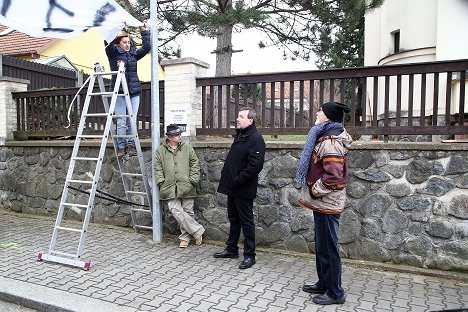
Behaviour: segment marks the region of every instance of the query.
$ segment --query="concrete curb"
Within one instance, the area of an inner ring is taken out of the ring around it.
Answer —
[[[42,311],[53,312],[111,312],[115,311],[124,312],[135,312],[138,310],[131,308],[122,306],[112,303],[59,290],[53,289],[43,286],[3,277],[0,276],[0,300],[20,304],[26,307]]]

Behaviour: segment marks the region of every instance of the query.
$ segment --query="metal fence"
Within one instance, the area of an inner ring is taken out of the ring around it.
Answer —
[[[468,124],[466,101],[466,72],[468,68],[468,59],[451,61],[354,68],[281,73],[229,76],[231,77],[197,78],[196,85],[201,87],[202,99],[202,127],[197,129],[197,135],[226,135],[232,133],[239,109],[245,106],[255,109],[260,117],[256,124],[263,134],[306,134],[315,121],[315,116],[320,104],[329,101],[338,101],[346,103],[350,106],[351,112],[345,121],[347,129],[353,135],[451,135],[468,133]]]
[[[72,137],[76,135],[87,89],[81,90],[76,101],[72,104],[73,98],[80,88],[65,88],[63,89],[55,89],[35,91],[17,92],[12,93],[13,99],[15,99],[17,107],[17,131],[14,131],[14,138],[18,140],[22,140],[43,138]],[[140,137],[151,136],[151,82],[141,82],[142,92],[140,96],[140,104],[137,119],[138,132]],[[89,123],[86,126],[85,133],[99,132],[105,124],[103,117],[88,118]],[[164,81],[159,81],[159,98],[160,124],[163,128],[164,118]],[[104,112],[104,106],[100,97],[92,97],[89,110],[89,113],[99,113]],[[160,127],[161,134],[165,133]]]

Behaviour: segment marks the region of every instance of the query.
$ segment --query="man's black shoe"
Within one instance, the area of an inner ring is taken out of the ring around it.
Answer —
[[[307,284],[303,285],[302,290],[305,292],[315,294],[324,294],[326,291],[326,289],[320,288],[317,283],[313,284]]]
[[[239,258],[239,254],[237,253],[230,252],[226,250],[221,251],[223,252],[218,252],[213,254],[213,257],[216,258]]]
[[[329,296],[325,294],[321,294],[321,295],[314,296],[312,299],[313,302],[317,304],[324,305],[339,304],[343,304],[345,301],[346,296],[342,296],[344,297],[340,299],[333,299],[329,297]]]
[[[251,267],[256,263],[255,258],[245,258],[241,263],[239,266],[239,269],[246,269]]]

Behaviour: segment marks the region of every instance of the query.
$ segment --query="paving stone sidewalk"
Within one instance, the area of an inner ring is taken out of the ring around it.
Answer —
[[[54,263],[35,261],[38,251],[46,252],[50,242],[54,220],[21,215],[0,211],[0,300],[17,301],[26,306],[45,311],[113,311],[117,312],[156,311],[192,311],[196,312],[247,311],[433,311],[468,308],[468,278],[453,278],[453,273],[446,278],[437,274],[427,275],[384,271],[370,265],[366,268],[347,263],[343,269],[343,285],[347,294],[347,300],[343,305],[323,306],[313,304],[310,295],[301,291],[304,281],[312,281],[316,278],[313,257],[299,257],[263,252],[258,252],[256,265],[246,270],[238,270],[239,259],[213,259],[212,254],[223,247],[205,243],[199,247],[192,244],[187,249],[179,249],[177,239],[169,238],[157,245],[148,234],[136,234],[125,229],[107,228],[91,225],[85,247],[84,260],[92,262],[90,271]]]

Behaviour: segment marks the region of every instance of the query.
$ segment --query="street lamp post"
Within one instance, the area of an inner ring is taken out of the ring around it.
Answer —
[[[152,131],[151,136],[151,166],[150,170],[152,179],[152,203],[153,237],[153,241],[160,243],[163,239],[162,213],[159,200],[159,189],[156,183],[156,180],[154,172],[154,159],[155,153],[159,145],[160,133],[160,123],[159,100],[159,79],[158,46],[157,9],[157,0],[150,0],[150,19],[151,41],[152,50],[151,57],[151,119],[151,127]]]

